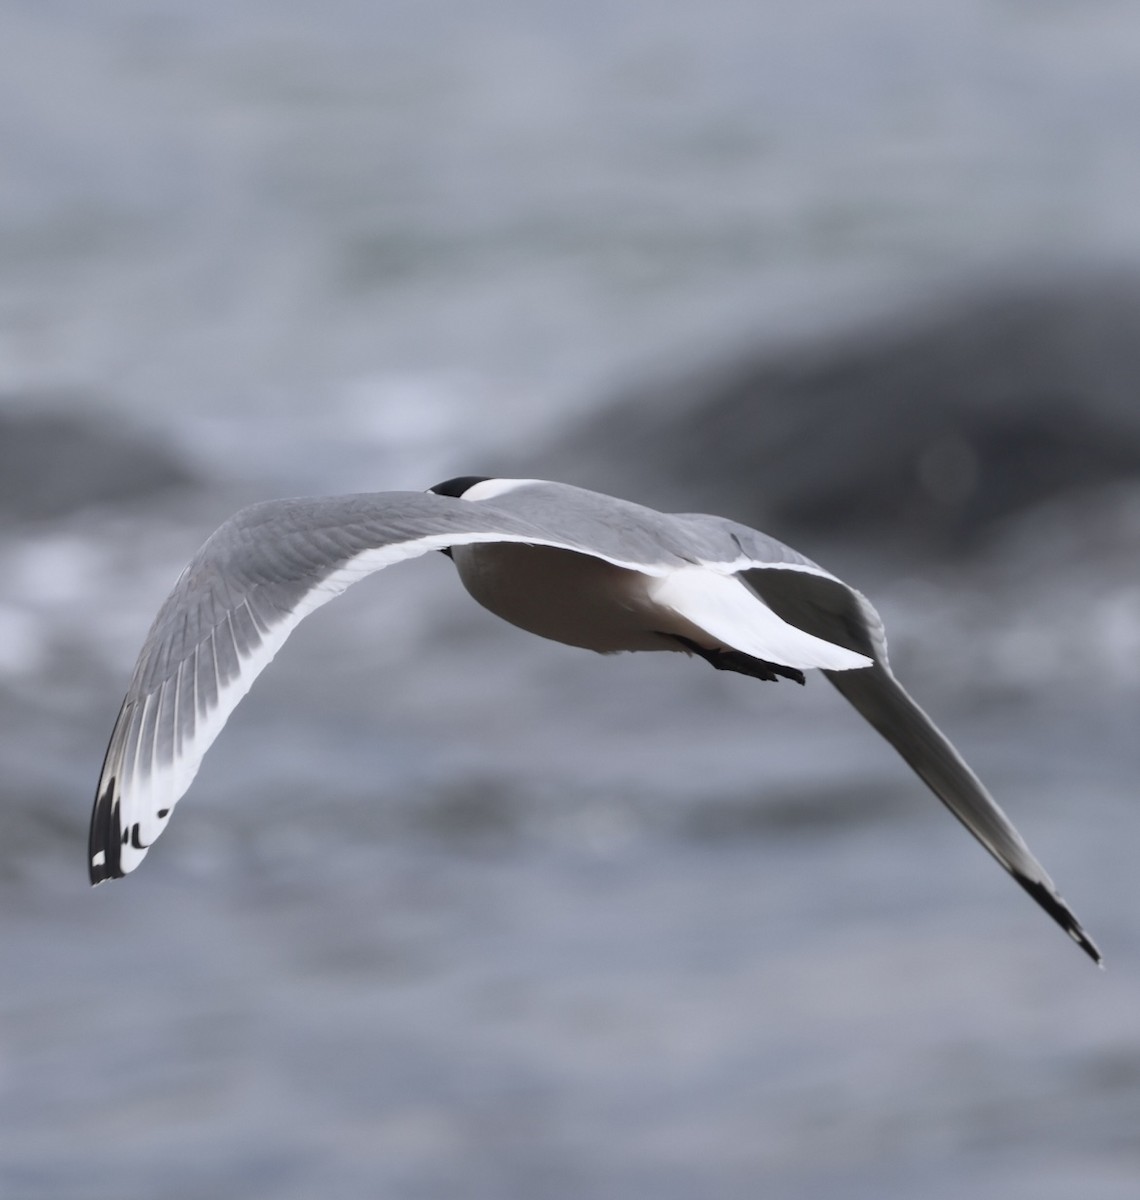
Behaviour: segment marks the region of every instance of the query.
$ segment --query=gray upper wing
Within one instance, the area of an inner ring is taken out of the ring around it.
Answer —
[[[687,513],[672,515],[690,545],[702,547],[702,561],[734,565],[738,571],[769,568],[798,570],[833,578],[828,572],[803,554],[775,538],[738,522],[712,515]]]
[[[591,512],[578,522],[573,505],[564,504],[531,518],[489,502],[472,503],[432,493],[396,492],[274,501],[244,509],[222,525],[193,557],[161,608],[145,640],[110,741],[93,810],[88,850],[92,882],[124,874],[134,868],[163,829],[177,800],[189,786],[206,751],[232,711],[299,621],[359,578],[399,561],[456,544],[506,540],[572,549],[653,574],[675,559],[649,537],[598,522]]]
[[[1095,961],[1100,962],[1100,953],[1008,817],[949,740],[899,683],[889,665],[883,622],[869,601],[859,592],[820,570],[773,570],[769,567],[742,570],[741,577],[782,619],[814,635],[873,658],[873,666],[844,672],[824,671],[832,684],[892,746],[977,840]]]

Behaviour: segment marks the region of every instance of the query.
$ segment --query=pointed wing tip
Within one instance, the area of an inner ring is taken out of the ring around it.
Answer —
[[[1078,924],[1075,930],[1069,931],[1072,938],[1089,956],[1101,971],[1105,970],[1105,965],[1102,954],[1097,946]]]
[[[1103,957],[1099,949],[1085,931],[1077,918],[1060,897],[1045,883],[1014,873],[1014,877],[1026,892],[1047,912],[1102,970],[1104,969]]]
[[[95,887],[111,879],[123,878],[128,873],[120,869],[111,869],[106,866],[105,858],[97,853],[89,859],[89,879],[91,886]]]
[[[1082,948],[1085,952],[1101,970],[1105,969],[1103,957],[1098,947],[1078,923],[1071,929],[1066,929],[1073,941]]]
[[[119,797],[115,777],[111,776],[101,783],[93,806],[89,840],[89,853],[88,862],[90,883],[94,886],[112,878],[121,878],[126,872],[122,869],[121,860],[122,835],[119,825]]]

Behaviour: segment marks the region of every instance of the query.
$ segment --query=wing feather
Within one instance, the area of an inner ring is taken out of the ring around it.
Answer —
[[[774,611],[799,628],[875,659],[870,670],[824,672],[839,692],[884,737],[974,837],[1098,964],[1101,954],[1015,827],[950,741],[900,684],[890,668],[883,622],[867,598],[828,574],[766,567],[744,571],[743,578]]]

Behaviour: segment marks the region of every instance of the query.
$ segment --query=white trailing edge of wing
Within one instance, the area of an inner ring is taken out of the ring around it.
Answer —
[[[362,551],[325,576],[285,615],[269,624],[256,617],[256,608],[243,601],[234,607],[158,689],[142,695],[128,695],[114,727],[97,790],[89,843],[89,872],[93,883],[125,875],[136,868],[168,823],[172,811],[192,783],[206,753],[236,707],[300,622],[360,579],[393,564],[450,546],[483,542],[514,542],[583,551],[564,542],[527,535],[464,532],[435,534]],[[666,574],[673,566],[630,562],[594,553],[612,564],[652,576]],[[234,615],[244,606],[250,617],[235,624]],[[149,654],[161,653],[163,647],[149,647]]]

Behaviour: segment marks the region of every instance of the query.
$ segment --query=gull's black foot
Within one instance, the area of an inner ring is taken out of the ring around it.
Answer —
[[[739,651],[731,650],[708,649],[687,638],[677,635],[673,635],[685,648],[703,658],[718,670],[725,670],[739,673],[766,681],[775,682],[781,676],[803,685],[806,681],[801,670],[755,658]]]

